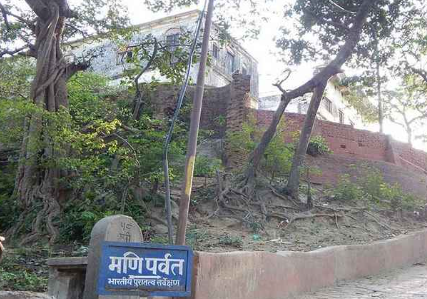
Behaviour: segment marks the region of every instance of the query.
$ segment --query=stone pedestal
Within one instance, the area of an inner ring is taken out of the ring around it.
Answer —
[[[97,288],[99,269],[101,261],[101,254],[102,242],[106,241],[127,242],[143,242],[143,238],[141,230],[137,223],[130,217],[121,215],[117,215],[104,218],[97,223],[92,230],[89,251],[84,294],[83,299],[139,299],[139,296],[97,296]]]
[[[48,294],[56,299],[82,299],[85,280],[87,261],[86,257],[71,257],[67,258],[54,258],[48,260],[49,272]]]

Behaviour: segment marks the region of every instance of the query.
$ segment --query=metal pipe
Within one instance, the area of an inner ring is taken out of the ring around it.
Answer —
[[[204,92],[206,65],[208,56],[210,35],[212,23],[212,19],[214,7],[214,0],[209,0],[206,19],[205,23],[202,47],[195,95],[193,101],[193,108],[191,117],[189,139],[187,149],[183,186],[182,187],[179,211],[178,228],[176,238],[176,245],[185,245],[185,239],[191,193],[194,167],[196,157],[198,133]]]

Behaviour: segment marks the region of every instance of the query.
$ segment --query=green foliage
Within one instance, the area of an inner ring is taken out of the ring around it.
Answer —
[[[231,246],[235,247],[240,248],[243,246],[243,241],[241,237],[237,236],[232,236],[228,234],[223,234],[225,235],[220,236],[218,243],[222,245]]]
[[[292,144],[285,143],[285,139],[289,133],[286,129],[286,125],[284,120],[282,120],[277,129],[276,133],[269,144],[261,162],[261,170],[269,174],[272,179],[278,176],[286,176],[290,171],[294,149],[294,145]],[[232,149],[240,154],[244,157],[248,157],[250,153],[254,150],[257,144],[260,140],[263,133],[263,129],[258,127],[254,119],[250,119],[242,125],[242,130],[227,134],[227,141],[231,149]]]
[[[380,170],[376,168],[364,165],[363,164],[362,169],[363,175],[358,179],[358,183],[363,189],[366,195],[371,201],[378,202],[382,199],[388,199],[383,197],[388,193],[382,192],[390,187],[384,180],[384,178]]]
[[[349,175],[343,175],[339,180],[337,185],[332,190],[332,196],[338,200],[347,201],[354,201],[362,199],[364,197],[364,193],[361,187],[356,184],[352,182]]]
[[[313,156],[323,155],[326,154],[330,154],[332,153],[327,142],[322,136],[318,135],[319,136],[312,137],[309,142],[308,147],[307,153]]]
[[[150,83],[160,83],[160,78],[168,80],[166,82],[176,85],[181,84],[184,80],[189,57],[189,47],[193,41],[193,32],[189,31],[181,32],[176,45],[170,46],[163,40],[158,39],[150,34],[141,37],[139,31],[131,32],[121,40],[117,41],[117,46],[123,54],[121,64],[123,65],[125,77],[121,80],[121,84],[133,88],[135,79],[148,65],[150,69],[155,69],[158,73],[159,77],[153,76]],[[197,63],[199,58],[200,42],[196,46],[196,51],[193,57],[193,63]]]
[[[9,59],[5,59],[0,61],[0,101],[6,99],[18,99],[22,100],[27,98],[29,94],[31,78],[34,76],[34,66],[31,60],[27,58],[13,58]]]
[[[188,231],[186,235],[186,243],[187,245],[193,247],[191,248],[197,249],[202,243],[211,239],[212,239],[212,236],[204,229],[199,229],[195,227],[191,227]]]
[[[70,174],[59,182],[73,199],[64,206],[65,215],[60,222],[62,236],[68,240],[86,240],[94,223],[105,216],[120,213],[124,206],[124,212],[138,219],[143,219],[143,209],[137,204],[150,192],[142,192],[142,198],[135,195],[134,189],[149,190],[163,181],[162,159],[164,138],[167,127],[165,122],[152,118],[150,111],[145,110],[138,121],[132,118],[132,102],[128,93],[111,88],[104,77],[88,73],[82,73],[73,77],[68,83],[69,101],[69,109],[62,109],[55,113],[50,113],[24,100],[16,99],[0,99],[0,143],[12,147],[18,145],[23,136],[22,125],[28,115],[38,113],[45,124],[47,138],[32,144],[32,150],[37,151],[46,148],[46,141],[53,145],[58,155],[53,159],[46,158],[41,162],[46,166],[57,167],[66,171]],[[1,223],[2,229],[8,227],[20,212],[9,198],[13,189],[13,175],[15,170],[11,170],[11,176],[0,175],[0,202],[2,206],[0,213],[0,220],[8,214],[10,219]],[[178,122],[170,148],[170,175],[173,181],[178,175],[183,162],[186,137],[182,124]],[[31,219],[26,227],[31,228]]]
[[[223,115],[219,115],[215,120],[218,125],[221,126],[225,126],[226,124],[226,117]]]
[[[341,177],[338,183],[334,188],[330,188],[329,191],[332,196],[338,200],[349,201],[359,201],[364,200],[379,205],[385,205],[394,210],[400,209],[411,210],[417,209],[423,206],[423,201],[416,197],[403,191],[401,186],[398,183],[390,184],[385,181],[381,171],[373,167],[365,165],[363,165],[359,168],[362,170],[362,175],[356,181],[352,181],[350,175],[345,175]]]
[[[48,280],[46,276],[41,275],[34,270],[22,264],[17,256],[11,256],[7,253],[5,257],[0,265],[0,289],[3,290],[29,291],[32,292],[45,292],[47,288],[47,284]]]
[[[69,240],[79,240],[86,241],[94,224],[101,218],[118,213],[122,210],[136,219],[142,221],[146,212],[141,205],[141,200],[145,198],[151,200],[145,191],[142,199],[131,190],[147,190],[163,181],[162,157],[164,137],[166,133],[166,125],[162,121],[153,119],[147,111],[142,114],[139,120],[133,119],[131,113],[131,103],[125,98],[116,98],[117,92],[108,88],[106,79],[90,74],[80,74],[71,80],[69,86],[70,108],[69,113],[57,114],[63,124],[56,124],[57,132],[55,139],[57,143],[68,144],[71,151],[56,162],[64,169],[76,174],[64,182],[77,193],[76,200],[72,201],[65,207],[64,218],[61,222],[62,235]],[[185,135],[178,124],[170,149],[170,175],[172,180],[177,177],[179,168],[182,164],[185,145]]]
[[[205,157],[207,156],[197,156],[196,159],[194,169],[194,176],[199,177],[210,177],[210,178],[215,176],[216,170],[221,170],[222,166],[222,162],[220,159]]]

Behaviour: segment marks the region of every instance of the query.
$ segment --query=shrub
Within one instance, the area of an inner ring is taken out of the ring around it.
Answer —
[[[362,166],[363,173],[357,181],[358,182],[352,182],[349,175],[342,176],[335,188],[329,187],[330,194],[335,198],[339,200],[346,200],[353,201],[366,199],[376,204],[388,205],[391,209],[395,210],[399,209],[412,210],[422,207],[423,201],[415,196],[404,192],[399,184],[390,184],[386,182],[380,170],[369,166]]]
[[[197,156],[196,159],[194,169],[194,176],[201,177],[214,177],[216,172],[216,170],[218,170],[222,168],[222,161],[219,159],[215,158],[211,158],[204,156]]]
[[[307,150],[307,154],[308,154],[314,157],[321,155],[328,154],[332,153],[326,141],[322,136],[318,135],[310,139]]]
[[[358,200],[364,197],[364,193],[361,187],[355,183],[351,182],[350,177],[349,175],[344,175],[339,179],[338,183],[335,188],[332,189],[331,195],[338,200],[349,201],[353,201]]]
[[[237,236],[231,236],[227,234],[220,236],[219,240],[219,244],[229,246],[237,247],[239,248],[243,246],[243,241],[241,237]]]
[[[269,144],[261,161],[260,169],[269,175],[271,179],[273,179],[278,176],[284,176],[289,174],[290,169],[294,152],[294,144],[290,143],[285,143],[285,138],[289,133],[286,129],[285,121],[283,119],[280,123],[274,136]],[[241,130],[237,132],[228,133],[227,138],[227,142],[230,149],[234,152],[242,156],[247,158],[254,149],[260,140],[264,131],[263,129],[258,127],[254,118],[251,118],[244,123]]]

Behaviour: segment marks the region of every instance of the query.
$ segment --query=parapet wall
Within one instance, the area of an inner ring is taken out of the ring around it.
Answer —
[[[349,125],[345,125],[326,121],[317,120],[313,132],[313,136],[320,135],[325,138],[330,148],[335,155],[366,160],[380,161],[392,163],[412,171],[427,173],[427,153],[413,148],[408,144],[393,140],[391,136],[364,130],[356,129]],[[291,113],[285,113],[284,118],[289,132],[295,132],[301,130],[306,115]],[[266,126],[270,125],[274,111],[258,110],[253,112],[257,117],[258,125],[267,127]],[[288,138],[287,142],[292,141]]]
[[[335,246],[310,252],[280,252],[276,254],[267,252],[239,252],[216,254],[200,252],[196,254],[195,267],[195,273],[192,299],[285,299],[302,293],[316,290],[320,288],[333,285],[338,281],[358,278],[378,274],[385,271],[424,261],[427,257],[427,230],[416,233],[366,245]]]
[[[234,74],[232,83],[223,87],[206,87],[205,89],[202,110],[200,128],[206,130],[212,130],[214,138],[224,138],[227,131],[233,131],[238,130],[246,119],[248,114],[247,110],[251,103],[251,77],[248,75]],[[179,86],[163,84],[152,90],[147,95],[155,116],[159,118],[171,117],[174,113],[180,88]],[[195,86],[189,86],[186,91],[184,104],[188,104],[193,102],[195,90]]]
[[[397,166],[395,173],[401,174],[401,177],[393,177],[389,181],[400,183],[405,190],[404,184],[410,186],[409,191],[414,190],[417,195],[426,194],[425,184],[421,183],[418,176],[427,174],[427,153],[413,148],[408,144],[396,141],[389,136],[365,130],[359,130],[347,125],[332,122],[317,120],[312,135],[320,135],[325,138],[334,154],[329,158],[333,161],[334,168],[321,164],[326,161],[320,159],[311,161],[322,169],[322,177],[318,178],[320,183],[335,183],[343,173],[348,173],[343,166],[335,161],[348,159],[357,164],[365,161],[369,163],[378,162],[391,163]],[[250,95],[251,79],[248,75],[234,74],[232,84],[219,88],[209,87],[205,89],[201,120],[201,129],[212,130],[214,138],[225,138],[226,134],[241,130],[244,122],[248,119],[249,115],[253,115],[257,121],[259,126],[266,127],[271,123],[274,111],[252,109],[252,100]],[[161,118],[172,115],[175,109],[179,87],[168,85],[159,85],[155,90],[150,92],[150,102],[155,115]],[[304,123],[305,115],[293,113],[285,113],[284,118],[288,132],[285,142],[291,142],[295,132],[299,132]],[[225,145],[227,165],[233,168],[238,167],[246,163],[247,157]],[[195,92],[195,86],[189,86],[186,95],[186,101],[191,103]],[[415,183],[408,184],[407,178],[413,176],[413,173],[417,173]],[[381,169],[387,169],[391,167],[381,164]],[[385,178],[389,175],[384,172]]]

